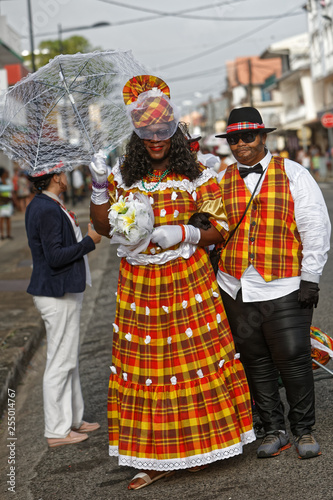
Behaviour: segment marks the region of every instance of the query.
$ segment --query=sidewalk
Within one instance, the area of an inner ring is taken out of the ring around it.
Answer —
[[[24,213],[15,213],[12,219],[12,228],[13,240],[0,240],[0,419],[6,406],[8,386],[15,389],[28,366],[29,362],[45,333],[43,323],[38,312],[33,305],[32,296],[25,292],[30,281],[32,261],[25,230]],[[84,235],[89,218],[89,197],[74,207],[79,219],[81,230]]]

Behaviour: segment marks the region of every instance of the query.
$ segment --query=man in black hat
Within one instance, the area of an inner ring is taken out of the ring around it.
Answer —
[[[319,187],[307,170],[297,163],[281,157],[273,157],[265,145],[268,132],[272,132],[275,128],[266,128],[257,109],[250,106],[232,110],[229,118],[226,133],[218,136],[226,138],[236,161],[224,171],[221,181],[223,201],[227,215],[231,237],[221,254],[217,278],[235,342],[246,370],[254,400],[265,431],[265,436],[257,451],[257,457],[262,458],[277,456],[282,450],[291,447],[285,424],[283,406],[280,399],[278,379],[281,375],[290,409],[288,416],[296,448],[300,458],[310,458],[320,455],[320,448],[311,431],[315,421],[314,394],[310,338],[310,329],[314,307],[318,304],[319,279],[327,259],[330,239],[330,224],[326,206]]]

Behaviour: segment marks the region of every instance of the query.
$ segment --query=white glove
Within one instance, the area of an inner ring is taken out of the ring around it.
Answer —
[[[196,244],[200,241],[201,235],[200,229],[190,225],[184,225],[184,234],[181,226],[177,225],[164,225],[158,227],[154,229],[152,237],[151,242],[156,244],[164,249],[171,247],[183,241],[187,243]]]
[[[89,169],[91,173],[92,179],[95,183],[102,184],[106,182],[108,177],[107,170],[107,166],[105,162],[105,157],[104,153],[100,150],[98,153],[94,154],[92,158],[92,162],[90,164]]]
[[[89,168],[92,178],[92,191],[91,200],[93,204],[97,205],[101,205],[108,202],[109,198],[107,189],[108,187],[108,181],[107,183],[108,173],[107,166],[105,162],[105,156],[101,150],[99,152],[93,155]]]

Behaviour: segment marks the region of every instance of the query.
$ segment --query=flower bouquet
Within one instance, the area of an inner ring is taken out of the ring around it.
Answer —
[[[108,216],[111,228],[110,234],[111,238],[111,244],[120,244],[120,249],[128,255],[135,255],[146,250],[149,244],[154,225],[154,214],[150,203],[148,197],[140,193],[131,193],[126,197],[120,196],[118,201],[110,207]]]

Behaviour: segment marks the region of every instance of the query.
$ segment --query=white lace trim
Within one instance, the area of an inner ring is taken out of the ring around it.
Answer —
[[[189,243],[181,243],[177,249],[173,250],[167,250],[159,254],[151,255],[153,254],[138,254],[134,256],[130,256],[126,251],[125,246],[118,247],[117,252],[118,257],[125,257],[128,262],[132,265],[139,265],[158,264],[160,265],[165,263],[176,259],[179,257],[186,259],[190,258],[194,253],[196,251],[197,245],[193,245]]]
[[[217,178],[216,172],[212,169],[206,168],[198,178],[193,181],[186,179],[180,181],[172,180],[167,180],[158,184],[158,186],[154,183],[150,183],[144,182],[147,190],[143,188],[141,180],[136,182],[129,187],[126,186],[123,182],[120,169],[120,165],[116,164],[112,169],[112,173],[116,182],[117,182],[118,186],[127,191],[136,188],[144,192],[153,192],[149,190],[151,190],[155,185],[158,191],[163,191],[168,188],[181,190],[186,191],[191,194],[200,186],[206,183],[209,179],[213,178]]]
[[[142,458],[119,455],[118,448],[117,446],[109,446],[109,455],[112,456],[118,457],[120,466],[128,466],[143,470],[167,471],[185,469],[212,463],[218,460],[227,459],[233,457],[242,453],[244,444],[248,444],[255,440],[255,435],[253,429],[241,435],[241,442],[233,445],[227,448],[212,451],[207,453],[184,458],[176,459],[159,460],[155,459]]]

